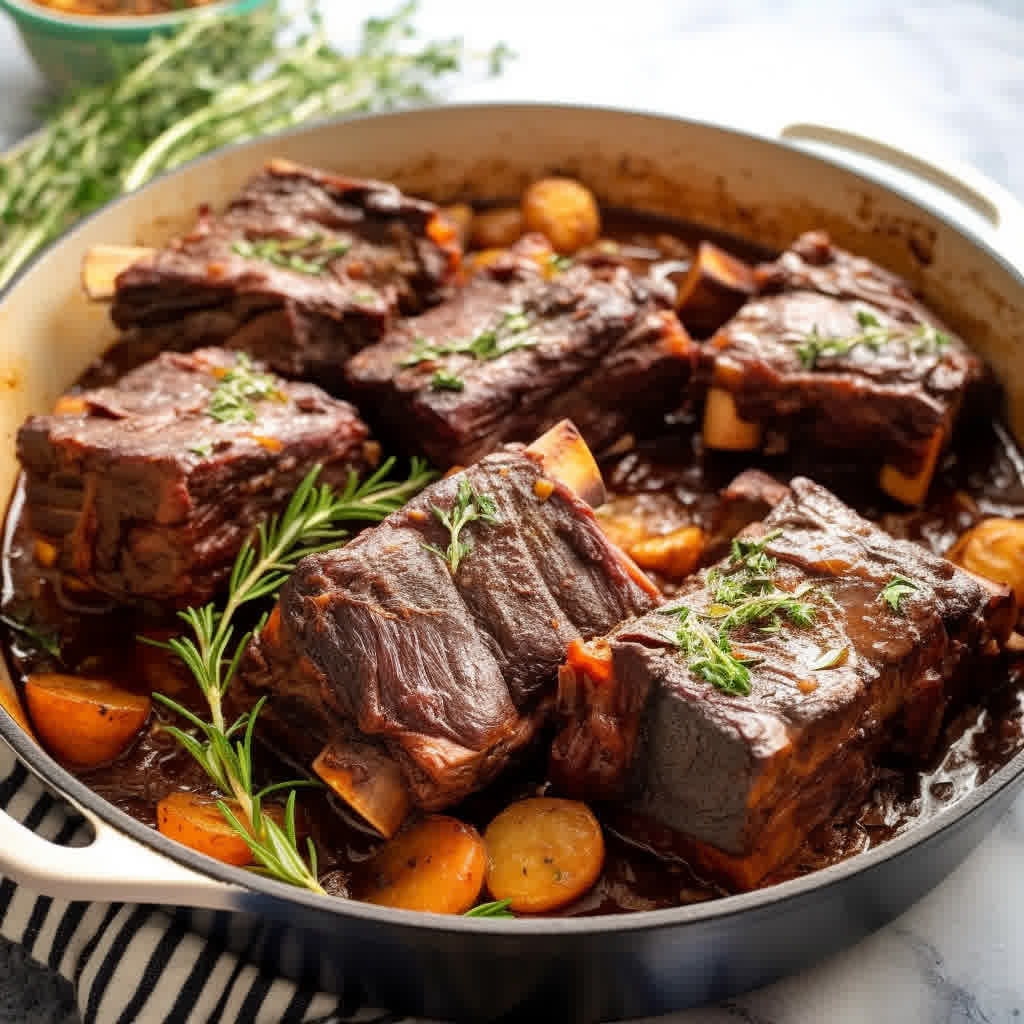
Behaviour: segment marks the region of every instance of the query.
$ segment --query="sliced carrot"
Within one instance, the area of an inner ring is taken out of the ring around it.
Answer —
[[[253,863],[254,859],[246,841],[226,819],[214,799],[193,793],[180,792],[171,794],[159,801],[157,807],[157,820],[159,831],[166,836],[222,862],[238,866],[244,866]],[[278,805],[262,807],[263,815],[282,825],[285,815]],[[224,801],[239,819],[243,821],[237,801]]]
[[[588,642],[575,637],[569,644],[567,654],[567,663],[575,669],[582,671],[593,680],[599,682],[606,682],[611,679],[613,671],[611,649],[606,642],[596,641]]]
[[[107,680],[53,673],[32,675],[26,681],[25,696],[32,721],[44,745],[61,760],[81,768],[91,767],[112,760],[128,746],[144,725],[150,712],[151,698],[119,688]]]
[[[557,798],[537,797],[518,802],[505,809],[489,825],[484,836],[488,860],[486,879],[488,889],[496,900],[509,899],[512,911],[536,913],[553,910],[573,902],[589,890],[599,877],[604,862],[604,845],[601,827],[590,809],[581,802]]]
[[[388,842],[367,863],[367,884],[359,896],[367,902],[405,909],[460,915],[476,904],[482,887],[487,860],[483,842],[474,828],[454,818],[439,815],[426,818]]]

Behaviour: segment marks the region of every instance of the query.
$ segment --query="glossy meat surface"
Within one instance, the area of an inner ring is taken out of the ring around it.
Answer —
[[[243,684],[251,693],[274,692],[267,712],[300,722],[319,743],[360,734],[382,744],[400,766],[415,803],[430,810],[448,806],[493,778],[545,720],[554,693],[556,672],[571,639],[602,634],[624,618],[653,606],[652,596],[600,530],[590,508],[559,484],[550,488],[537,461],[521,449],[510,448],[488,456],[469,469],[433,485],[377,527],[366,531],[344,548],[303,560],[285,586],[268,625],[250,646],[242,667]],[[444,551],[450,537],[432,509],[450,510],[464,481],[495,502],[498,523],[471,522],[463,537],[471,546],[455,570],[427,544]]]
[[[714,337],[706,350],[713,365],[712,384],[732,394],[740,417],[812,449],[860,451],[867,461],[885,461],[912,475],[920,470],[928,455],[929,443],[940,430],[946,438],[969,390],[982,379],[983,364],[918,301],[904,281],[867,260],[833,246],[822,231],[802,235],[777,261],[757,267],[758,292]],[[865,338],[846,350],[827,347],[829,341]],[[807,346],[809,341],[826,343],[814,359]],[[921,327],[933,326],[938,333],[927,334]]]
[[[203,344],[225,344],[248,351],[281,373],[330,385],[340,383],[343,361],[354,352],[382,336],[397,313],[414,314],[444,297],[461,255],[454,234],[433,204],[405,196],[392,184],[346,178],[276,160],[250,182],[221,215],[203,210],[192,232],[159,250],[153,259],[131,267],[118,276],[112,314],[115,324],[156,336],[162,345],[181,349]]]
[[[250,414],[226,421],[215,418],[217,387],[240,363],[235,352],[205,348],[189,354],[165,354],[127,374],[112,386],[89,390],[61,401],[67,412],[29,418],[17,434],[18,455],[26,474],[27,512],[34,531],[56,547],[58,568],[90,587],[124,602],[145,597],[179,606],[202,603],[216,591],[252,526],[284,505],[300,481],[317,462],[324,466],[322,479],[342,483],[350,471],[366,468],[368,429],[350,404],[333,399],[315,386],[268,377],[269,395],[246,403]]]
[[[675,640],[679,607],[714,619],[720,612],[706,571],[679,590],[668,606],[617,627],[599,647],[609,664],[607,679],[595,679],[579,661],[560,673],[559,707],[568,722],[553,746],[553,776],[574,793],[624,802],[630,813],[673,829],[695,864],[742,887],[750,887],[792,855],[812,829],[874,782],[878,752],[898,750],[919,761],[933,750],[948,705],[966,694],[980,698],[995,664],[993,638],[1004,639],[1012,625],[1013,603],[1005,588],[989,587],[914,543],[896,540],[846,507],[828,491],[804,478],[795,478],[788,493],[762,522],[747,528],[744,538],[770,537],[763,551],[777,562],[773,585],[792,594],[810,583],[819,595],[811,625],[750,623],[730,632],[731,647],[750,668],[750,696],[725,693],[694,672]],[[895,610],[881,593],[895,576],[913,583]]]
[[[574,421],[590,446],[598,451],[628,430],[659,422],[661,415],[681,404],[698,352],[671,310],[664,289],[616,264],[601,266],[580,262],[563,269],[548,246],[536,236],[530,236],[478,271],[452,299],[422,315],[398,324],[381,343],[362,350],[348,362],[347,375],[352,394],[401,438],[442,466],[468,464],[507,441],[527,441],[564,417]]]

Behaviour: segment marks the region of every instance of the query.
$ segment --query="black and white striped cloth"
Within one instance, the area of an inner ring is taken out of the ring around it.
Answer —
[[[210,939],[189,931],[186,923],[160,907],[66,901],[37,895],[4,878],[0,883],[0,935],[23,946],[35,960],[59,972],[73,984],[83,1024],[130,1024],[134,1022],[210,1022],[289,1022],[293,1024],[333,1024],[337,1022],[394,1022],[411,1019],[344,1004],[344,1000],[266,973],[226,949],[231,922],[228,914],[215,914]],[[89,826],[64,803],[47,792],[7,747],[0,742],[0,807],[37,834],[58,844],[85,845],[90,841]],[[251,958],[266,962],[267,945],[281,942],[281,929],[269,924],[249,949]]]

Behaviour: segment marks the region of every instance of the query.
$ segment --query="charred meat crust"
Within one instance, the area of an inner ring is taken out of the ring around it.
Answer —
[[[367,467],[368,429],[350,404],[333,399],[313,385],[278,380],[272,396],[251,403],[252,418],[221,422],[210,415],[212,395],[225,374],[237,365],[237,354],[220,349],[202,349],[189,354],[167,353],[123,376],[116,385],[83,392],[72,399],[69,413],[30,417],[18,432],[17,451],[26,475],[26,507],[33,530],[57,546],[59,568],[94,589],[122,601],[146,598],[181,606],[202,603],[215,593],[252,526],[283,506],[306,473],[319,462],[325,482],[343,483],[350,471]]]
[[[602,641],[609,677],[599,681],[569,664],[560,673],[559,708],[567,723],[553,746],[552,774],[562,785],[579,795],[623,801],[629,811],[673,829],[705,868],[748,888],[791,855],[806,835],[850,795],[871,785],[879,751],[897,751],[918,760],[930,754],[948,706],[970,692],[982,691],[1012,605],[1006,588],[987,588],[945,560],[910,542],[897,540],[851,511],[829,492],[805,478],[795,478],[789,493],[762,522],[746,529],[746,537],[782,530],[764,549],[777,562],[776,585],[790,591],[811,581],[836,602],[819,601],[812,626],[765,633],[755,625],[742,627],[729,638],[744,657],[761,659],[751,667],[752,693],[747,697],[727,695],[691,672],[673,640],[675,618],[657,611],[621,625]],[[703,574],[682,589],[670,604],[705,611],[713,601]],[[915,586],[895,612],[879,595],[895,574],[911,579]],[[812,669],[821,652],[844,648],[847,654],[833,668]]]
[[[458,266],[461,253],[453,231],[433,204],[405,196],[392,184],[351,179],[277,160],[251,181],[221,215],[204,209],[192,231],[118,275],[111,315],[116,325],[180,350],[203,345],[226,345],[246,350],[288,377],[312,377],[326,385],[340,385],[345,358],[383,335],[397,313],[413,314],[445,298]],[[268,241],[285,244],[284,255],[262,256],[258,247]],[[310,259],[322,261],[318,272]]]
[[[482,787],[506,765],[511,754],[530,740],[548,715],[557,670],[570,639],[603,633],[625,617],[653,606],[653,598],[636,581],[620,553],[604,538],[590,508],[559,484],[549,491],[539,463],[523,450],[511,446],[432,486],[378,526],[366,531],[344,548],[305,559],[293,573],[265,630],[251,643],[240,672],[249,695],[270,691],[277,696],[268,706],[267,727],[273,729],[275,703],[284,696],[292,720],[304,705],[310,729],[322,743],[359,733],[380,742],[400,765],[416,805],[437,810]],[[499,524],[473,523],[466,531],[472,547],[455,572],[426,543],[443,549],[448,539],[432,508],[449,509],[463,480],[496,502]]]
[[[353,356],[345,370],[352,395],[373,409],[390,431],[415,445],[438,465],[468,464],[506,441],[527,441],[564,417],[574,420],[590,447],[599,450],[628,430],[659,422],[663,413],[680,405],[694,369],[698,351],[670,309],[669,290],[648,280],[635,278],[622,266],[595,266],[580,262],[559,273],[551,272],[551,249],[535,236],[530,236],[479,271],[449,302],[395,326],[385,339]],[[449,353],[412,363],[418,342],[448,345],[495,328],[509,310],[522,312],[526,326],[508,342],[529,342],[495,358],[480,359],[465,353]],[[439,390],[433,382],[439,371],[458,379],[454,389]]]

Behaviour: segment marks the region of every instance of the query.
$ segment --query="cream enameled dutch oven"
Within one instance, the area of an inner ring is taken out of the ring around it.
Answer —
[[[855,135],[811,125],[790,125],[782,135],[839,145],[900,166],[931,184],[900,189],[810,153],[795,143],[670,117],[564,106],[488,105],[432,109],[327,123],[208,156],[108,206],[45,251],[0,298],[0,494],[10,495],[16,479],[14,433],[27,414],[47,409],[114,337],[105,306],[86,302],[78,280],[82,256],[96,243],[158,244],[188,223],[201,201],[221,205],[271,156],[397,182],[403,190],[441,200],[463,195],[498,198],[518,195],[526,183],[554,170],[580,178],[607,203],[688,220],[781,248],[802,230],[824,226],[840,244],[877,260],[912,280],[944,318],[973,342],[1003,380],[1014,432],[1024,439],[1024,209],[995,184],[961,168],[940,167]],[[215,918],[194,908],[226,910],[239,945],[256,924],[269,918],[285,925],[291,955],[273,969],[319,979],[321,985],[394,1010],[444,1018],[595,1020],[659,1013],[759,986],[850,944],[896,915],[940,881],[986,834],[1024,783],[1024,752],[963,799],[923,825],[868,853],[811,875],[763,890],[682,908],[600,918],[517,920],[455,918],[401,911],[308,894],[195,854],[121,813],[63,770],[3,712],[0,732],[33,771],[82,811],[96,829],[93,845],[76,849],[53,846],[0,814],[0,873],[40,892],[70,899],[136,901],[181,908],[200,929]],[[963,214],[943,212],[917,195],[952,195]],[[12,685],[0,665],[0,685]]]

